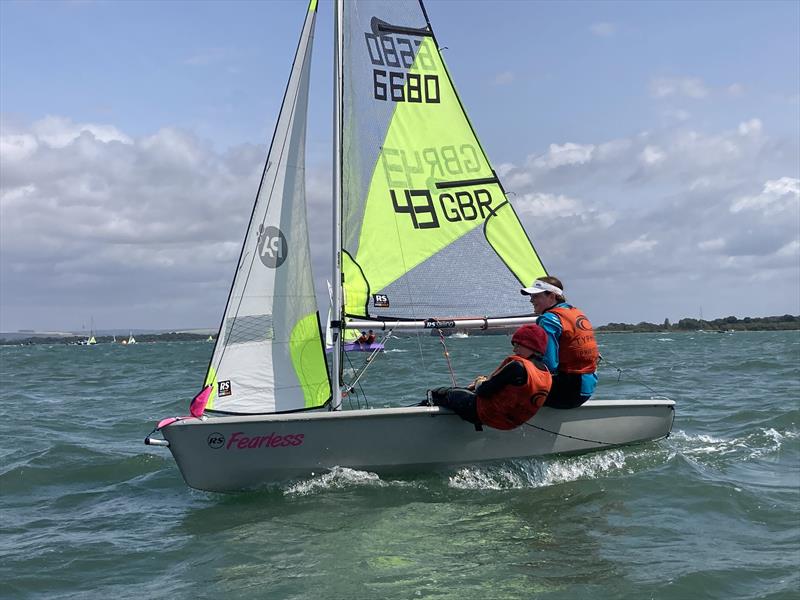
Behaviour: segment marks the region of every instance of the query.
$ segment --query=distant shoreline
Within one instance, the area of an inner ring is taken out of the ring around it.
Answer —
[[[16,337],[12,339],[0,337],[0,345],[39,345],[43,344],[56,345],[86,345],[87,336],[65,335],[49,336],[45,334],[28,337]],[[181,332],[170,332],[167,333],[136,334],[136,345],[144,343],[184,341],[202,341],[212,337],[212,342],[217,336],[211,336],[204,334]],[[108,344],[119,345],[127,345],[128,336],[121,336],[117,339],[110,335],[95,335],[96,345],[104,345]]]
[[[747,317],[740,319],[733,316],[709,321],[685,318],[672,325],[667,318],[661,325],[647,322],[641,322],[637,324],[613,323],[596,327],[595,331],[599,333],[660,333],[705,332],[727,333],[745,331],[773,331],[800,330],[800,315],[784,315],[767,317]],[[12,338],[0,337],[0,345],[24,345],[53,344],[79,345],[85,343],[87,336],[70,335],[66,334],[57,335],[37,334],[26,337],[22,337],[26,332],[15,332]],[[136,333],[137,343],[184,341],[215,341],[217,336],[206,333],[169,332],[167,333]],[[95,336],[98,344],[115,344],[124,345],[122,337],[116,341],[112,335]]]
[[[617,323],[612,323],[594,328],[596,332],[607,333],[657,333],[696,332],[700,331],[709,332],[764,331],[800,330],[800,316],[783,315],[781,316],[759,317],[746,317],[741,319],[732,316],[708,321],[697,319],[684,318],[672,325],[667,318],[661,325],[647,322],[641,322],[637,324]]]

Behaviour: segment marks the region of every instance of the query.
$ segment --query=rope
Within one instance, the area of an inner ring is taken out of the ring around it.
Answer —
[[[524,424],[535,429],[558,436],[564,437],[580,441],[583,441],[601,445],[609,446],[622,445],[617,443],[588,439],[552,431],[527,422]],[[669,437],[675,417],[675,412],[672,410],[672,423],[670,426],[669,431],[664,437]]]
[[[643,381],[631,375],[629,370],[625,370],[613,364],[604,357],[602,356],[599,358],[617,371],[618,377],[618,383],[623,375],[623,373],[627,374],[630,379],[646,388],[652,393],[658,396],[659,392],[651,387]]]
[[[573,439],[575,440],[588,442],[601,445],[615,445],[615,443],[596,440],[588,439],[561,433],[549,430],[545,428],[526,422],[525,425],[538,430],[558,436]]]
[[[345,351],[343,353],[344,357],[347,361],[350,368],[356,371],[356,376],[352,382],[344,385],[343,393],[348,395],[347,396],[350,407],[353,408],[353,397],[355,397],[356,402],[356,406],[359,410],[361,407],[361,402],[359,398],[359,392],[355,389],[357,384],[361,395],[364,396],[364,400],[367,407],[369,406],[365,393],[358,380],[366,367],[364,366],[360,371],[354,366],[352,361]]]
[[[445,338],[441,329],[437,328],[440,338],[440,342],[443,347],[443,352],[446,359],[452,382],[453,387],[457,387],[456,377],[450,360],[450,356],[445,342]]]
[[[346,385],[345,392],[349,395],[354,392],[357,384],[366,406],[369,407],[368,399],[359,381],[365,373],[368,367],[373,363],[373,359],[380,353],[381,349],[376,347],[368,356],[360,369],[356,369],[347,353],[344,353],[349,365],[356,373],[352,381]],[[386,342],[391,336],[393,329],[389,329],[382,338],[379,343],[384,346]],[[361,408],[359,400],[357,398],[358,408]],[[352,400],[350,404],[352,408]],[[355,392],[356,396],[359,393]]]

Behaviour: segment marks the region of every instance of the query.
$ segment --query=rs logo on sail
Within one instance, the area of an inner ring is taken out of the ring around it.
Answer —
[[[288,245],[286,239],[281,230],[273,226],[269,226],[265,227],[261,224],[258,231],[258,240],[257,245],[259,258],[264,265],[269,268],[277,268],[281,266],[287,257],[288,251]]]

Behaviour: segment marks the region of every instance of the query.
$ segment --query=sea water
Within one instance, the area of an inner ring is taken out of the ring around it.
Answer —
[[[201,385],[213,344],[198,342],[81,346],[0,347],[0,367],[4,386],[0,452],[0,598],[443,598],[583,598],[592,599],[797,598],[800,590],[800,331],[732,333],[600,334],[603,357],[597,398],[645,398],[664,395],[678,401],[674,430],[667,440],[577,456],[522,460],[397,477],[341,468],[251,492],[235,494],[206,493],[186,487],[167,449],[143,446],[142,440],[159,418],[185,413],[188,401]],[[355,406],[411,405],[423,398],[426,389],[490,372],[511,348],[508,336],[446,338],[451,368],[438,337],[388,339],[386,352],[374,358],[349,401]],[[366,356],[350,354],[346,365],[348,377],[359,371]]]

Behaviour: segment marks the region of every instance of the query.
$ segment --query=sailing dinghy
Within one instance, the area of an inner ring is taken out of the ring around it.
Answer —
[[[442,58],[424,7],[419,0],[335,1],[335,136],[332,328],[334,349],[328,366],[312,278],[305,205],[304,154],[311,49],[318,1],[311,0],[203,389],[191,403],[190,416],[162,420],[144,443],[169,447],[188,486],[205,490],[227,491],[251,488],[340,466],[383,473],[555,454],[583,452],[662,438],[670,433],[675,403],[662,399],[612,401],[594,400],[572,410],[541,409],[527,425],[510,431],[475,428],[447,409],[431,406],[347,410],[342,407],[343,330],[486,329],[532,323],[529,304],[518,290],[546,272],[472,128]]]

